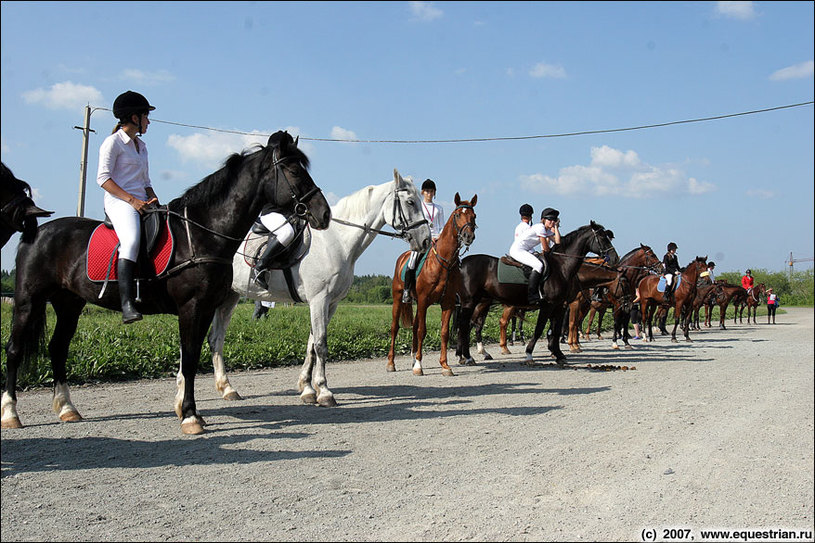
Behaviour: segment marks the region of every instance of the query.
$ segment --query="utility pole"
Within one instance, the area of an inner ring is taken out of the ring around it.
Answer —
[[[83,127],[74,126],[75,129],[79,129],[83,131],[83,135],[82,156],[80,164],[80,175],[79,192],[77,210],[77,216],[82,217],[84,216],[86,182],[87,172],[87,162],[89,142],[89,132],[96,132],[90,129],[90,118],[93,110],[89,104],[85,108],[84,123]]]
[[[793,266],[795,262],[809,262],[815,260],[815,258],[804,258],[794,259],[791,251],[788,263],[789,265],[789,273],[791,280],[794,272]]]

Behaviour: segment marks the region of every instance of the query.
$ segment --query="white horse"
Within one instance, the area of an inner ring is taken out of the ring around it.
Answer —
[[[305,361],[299,376],[298,387],[303,403],[316,403],[322,406],[336,406],[336,400],[326,384],[325,367],[328,354],[327,339],[327,328],[340,300],[346,296],[353,282],[355,263],[378,234],[395,235],[380,230],[386,223],[399,232],[395,237],[405,238],[412,250],[427,251],[431,242],[430,229],[420,208],[422,197],[415,185],[394,170],[394,180],[379,185],[366,187],[340,200],[332,209],[332,220],[337,223],[322,231],[312,231],[310,249],[303,259],[291,269],[292,287],[301,301],[309,303],[311,324]],[[251,268],[240,250],[234,257],[232,290],[223,304],[216,310],[208,340],[212,351],[216,387],[224,399],[241,399],[230,384],[226,375],[223,357],[225,334],[233,313],[241,296],[263,301],[290,302],[294,300],[282,270],[270,270],[268,280],[269,289],[265,290],[253,281]],[[247,237],[258,236],[250,232]]]

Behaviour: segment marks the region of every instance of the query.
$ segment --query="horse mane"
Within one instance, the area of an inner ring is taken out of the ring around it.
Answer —
[[[552,247],[553,249],[557,248],[561,248],[572,244],[575,238],[582,234],[589,229],[603,229],[605,228],[601,225],[592,221],[590,224],[582,226],[575,230],[566,234],[561,236],[561,243],[557,244]]]
[[[200,182],[186,190],[178,199],[182,206],[196,206],[201,205],[206,206],[212,203],[221,201],[226,193],[234,178],[249,160],[259,160],[258,175],[271,161],[271,157],[274,147],[270,146],[255,145],[241,152],[232,154],[224,161],[224,165],[218,170],[203,178]],[[310,165],[309,158],[291,141],[284,143],[286,147],[283,153],[287,156],[291,156],[300,163],[307,170]]]
[[[350,219],[359,219],[365,217],[370,209],[371,200],[370,195],[381,187],[373,185],[369,185],[358,190],[353,193],[342,198],[332,207],[332,215],[339,218]]]
[[[643,245],[641,246],[631,250],[622,257],[621,256],[621,261],[625,260],[631,257],[636,253],[641,250],[646,250],[651,248]]]

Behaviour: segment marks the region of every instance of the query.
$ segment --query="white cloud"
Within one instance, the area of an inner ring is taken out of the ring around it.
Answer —
[[[815,72],[815,62],[812,60],[784,68],[777,71],[770,75],[769,79],[776,81],[795,79],[811,78]]]
[[[275,131],[263,131],[255,130],[248,134],[235,134],[220,132],[201,132],[186,136],[171,134],[167,140],[167,145],[177,151],[183,162],[195,162],[204,170],[214,170],[221,167],[223,163],[231,154],[248,150],[257,145],[266,145],[270,134]],[[298,147],[309,157],[314,151],[314,146],[308,142],[298,141]],[[299,133],[299,127],[287,127],[282,129],[288,132],[292,137],[297,138]],[[177,172],[168,171],[168,175],[178,178]]]
[[[232,154],[259,144],[264,146],[268,140],[268,135],[256,131],[249,135],[239,135],[215,132],[197,133],[187,136],[172,134],[167,138],[167,144],[178,152],[183,162],[196,162],[205,169],[215,169],[221,166],[226,158]]]
[[[716,190],[715,185],[692,178],[687,178],[681,170],[671,165],[655,166],[643,162],[635,151],[622,151],[606,146],[591,148],[591,161],[589,165],[575,165],[562,168],[555,177],[539,173],[521,176],[520,181],[523,189],[535,192],[568,196],[600,197],[609,196],[642,199],[657,197],[674,197],[682,195],[697,195]]]
[[[746,195],[751,198],[756,198],[764,200],[771,199],[775,197],[774,192],[764,189],[750,189],[746,191]]]
[[[530,69],[529,74],[531,77],[540,78],[564,78],[567,76],[564,68],[558,65],[553,65],[540,62]]]
[[[434,2],[412,1],[409,3],[411,12],[413,16],[412,20],[415,20],[427,22],[443,17],[443,11],[435,7]]]
[[[751,19],[755,17],[754,2],[750,1],[719,1],[716,5],[716,11],[717,13],[726,17],[743,20]]]
[[[68,81],[60,83],[56,83],[49,89],[44,89],[40,88],[25,92],[21,95],[25,101],[30,104],[41,104],[50,109],[79,109],[88,104],[104,104],[105,102],[100,91],[91,86],[81,85]]]
[[[170,82],[176,79],[171,73],[165,70],[161,70],[154,72],[147,72],[136,69],[124,69],[120,75],[120,79],[126,81],[141,85],[155,85]]]
[[[331,131],[331,138],[339,140],[355,140],[359,139],[355,132],[342,128],[338,126],[334,126]]]

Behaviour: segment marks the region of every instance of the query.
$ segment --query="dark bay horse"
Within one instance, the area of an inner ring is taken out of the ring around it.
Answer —
[[[567,342],[572,353],[582,352],[579,342],[580,328],[580,323],[592,305],[589,289],[603,287],[607,289],[604,298],[604,302],[614,309],[615,322],[613,335],[612,348],[618,349],[617,339],[621,337],[627,347],[630,347],[621,319],[625,313],[630,313],[631,305],[634,295],[634,287],[619,267],[613,268],[590,261],[584,261],[578,271],[578,281],[581,288],[568,303],[569,322]]]
[[[696,294],[697,280],[699,276],[706,268],[707,257],[697,257],[681,273],[681,283],[674,290],[674,299],[670,307],[674,308],[674,326],[672,332],[672,342],[677,342],[676,332],[680,319],[683,319],[683,330],[686,341],[692,341],[689,336],[689,319],[684,320],[687,316],[683,311],[690,311],[690,306]],[[652,321],[657,306],[665,306],[667,311],[669,305],[665,303],[664,293],[657,290],[660,276],[654,275],[648,275],[639,282],[638,286],[643,317],[643,324],[646,330],[646,341],[653,341]]]
[[[747,291],[740,285],[731,285],[725,280],[717,280],[716,284],[720,287],[721,291],[713,301],[708,303],[705,307],[705,318],[708,325],[711,319],[713,303],[719,306],[719,328],[724,330],[726,329],[725,322],[727,308],[731,301],[735,304],[743,302],[747,296]]]
[[[0,162],[0,247],[4,246],[15,232],[22,232],[24,240],[30,242],[36,234],[38,217],[49,217],[53,212],[44,210],[35,205],[32,199],[32,192],[28,183],[15,177],[9,168],[4,164]]]
[[[740,298],[735,305],[734,325],[738,316],[739,323],[743,323],[743,317],[744,309],[747,308],[747,322],[749,325],[752,317],[753,324],[757,324],[756,319],[756,313],[758,305],[762,305],[766,294],[766,288],[763,282],[756,285],[746,293],[745,298]]]
[[[527,363],[532,364],[532,353],[546,323],[551,319],[551,335],[548,342],[548,348],[560,366],[565,363],[565,356],[560,349],[559,342],[566,302],[578,288],[575,279],[578,269],[587,253],[591,252],[606,256],[613,266],[620,261],[611,241],[613,234],[598,223],[592,222],[562,237],[561,243],[554,246],[547,256],[550,267],[550,274],[543,284],[544,299],[539,306],[539,312],[534,334],[525,350]],[[475,363],[470,354],[470,340],[471,318],[476,306],[485,299],[512,306],[527,307],[527,284],[505,284],[498,281],[498,257],[480,254],[467,257],[461,263],[460,315],[458,319],[458,351],[465,364]]]
[[[167,206],[167,221],[176,244],[167,272],[147,278],[141,288],[142,303],[137,302],[137,309],[144,314],[178,314],[181,358],[180,362],[183,399],[175,404],[184,434],[201,434],[204,422],[197,409],[194,396],[194,382],[204,339],[216,309],[229,293],[232,279],[232,258],[264,205],[273,204],[282,211],[306,217],[315,229],[327,229],[331,216],[330,207],[308,172],[308,159],[287,132],[276,132],[260,150],[232,155],[221,169],[205,178]],[[51,302],[57,321],[48,347],[54,378],[54,410],[62,421],[82,420],[78,410],[72,404],[66,380],[66,363],[70,342],[76,330],[78,319],[87,302],[117,311],[121,310],[118,288],[113,288],[114,283],[103,293],[102,285],[88,280],[86,258],[90,235],[100,225],[100,221],[77,217],[55,219],[42,225],[33,241],[19,245],[16,261],[17,271],[14,316],[7,351],[7,376],[2,399],[2,428],[22,427],[16,408],[17,375],[21,364],[35,357],[44,338],[46,303]]]
[[[390,332],[390,345],[386,370],[395,372],[395,344],[400,324],[404,327],[412,326],[412,353],[414,357],[413,371],[414,375],[423,375],[422,364],[422,346],[426,333],[426,313],[431,304],[440,303],[442,311],[441,324],[441,346],[440,363],[443,375],[448,376],[454,375],[447,362],[447,351],[450,319],[455,309],[455,302],[461,279],[460,274],[460,251],[462,247],[468,248],[475,239],[476,215],[473,209],[477,202],[477,194],[470,201],[462,200],[457,192],[454,199],[456,207],[448,219],[441,233],[428,253],[420,271],[417,264],[417,274],[413,296],[417,302],[416,316],[412,317],[412,303],[401,303],[404,283],[401,277],[402,269],[410,256],[410,252],[405,252],[397,259],[392,284],[393,308]]]

